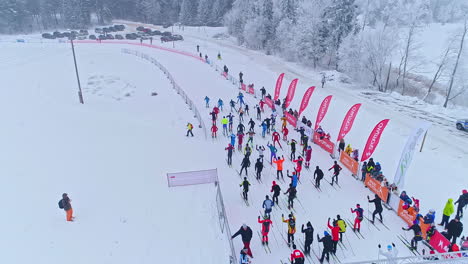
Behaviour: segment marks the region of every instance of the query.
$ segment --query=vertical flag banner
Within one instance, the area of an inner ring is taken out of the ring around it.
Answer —
[[[390,120],[389,119],[385,119],[381,121],[374,127],[374,128],[369,137],[366,144],[361,158],[361,162],[366,160],[371,157],[375,150],[378,145],[381,136],[385,128]]]
[[[274,97],[274,101],[275,101],[279,98],[280,94],[280,92],[283,80],[285,74],[283,73],[281,74],[280,74],[277,80],[275,90]]]
[[[299,111],[299,117],[300,117],[302,113],[306,108],[308,105],[310,99],[315,89],[315,86],[313,86],[309,88],[308,89],[304,94],[303,99],[302,99]]]
[[[355,119],[361,106],[361,104],[356,104],[352,106],[347,113],[343,121],[340,131],[338,135],[337,141],[339,141],[344,138],[351,129],[353,125]]]
[[[321,104],[318,112],[314,130],[316,130],[319,126],[321,122],[325,116],[328,110],[332,97],[332,95],[329,95],[323,100]]]
[[[427,131],[430,127],[430,123],[424,122],[417,126],[409,137],[403,150],[397,169],[394,180],[394,182],[401,191],[404,187],[406,173],[411,163],[414,153],[417,144]]]
[[[294,79],[291,83],[288,90],[286,99],[285,104],[286,108],[289,107],[290,104],[294,96],[298,80],[299,79]]]

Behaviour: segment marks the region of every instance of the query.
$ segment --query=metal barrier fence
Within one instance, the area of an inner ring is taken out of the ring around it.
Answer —
[[[451,252],[449,253],[445,253],[426,255],[407,257],[400,257],[389,259],[382,259],[370,261],[352,262],[345,264],[402,264],[437,263],[446,264],[444,263],[451,264],[464,263],[464,264],[468,263],[468,257],[467,253],[457,252]]]
[[[226,213],[223,199],[222,194],[220,187],[219,182],[217,184],[216,205],[217,203],[218,214],[221,231],[221,232],[225,234],[230,246],[231,253],[230,260],[230,264],[236,264],[237,260],[235,251],[233,243],[231,238],[232,234],[230,228],[228,219]]]
[[[189,109],[193,111],[195,117],[199,123],[199,128],[203,128],[204,133],[205,135],[205,139],[207,139],[207,134],[206,127],[203,121],[198,109],[194,103],[179,85],[175,81],[173,77],[165,67],[161,64],[154,58],[148,55],[134,50],[126,49],[121,49],[122,53],[134,55],[149,61],[158,67],[167,77],[170,81],[174,90],[182,97],[185,102],[189,107]]]

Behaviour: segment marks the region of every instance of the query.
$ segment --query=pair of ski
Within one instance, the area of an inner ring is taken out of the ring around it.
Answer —
[[[353,227],[354,225],[351,220],[347,219],[346,220],[346,221],[351,228],[351,229],[354,233],[359,239],[365,239],[365,238],[360,232],[360,231],[355,230]]]
[[[335,183],[336,185],[332,184],[328,179],[327,180],[325,176],[323,179],[328,183],[336,190],[338,191],[338,188],[335,186],[338,186],[340,188],[342,187],[337,183]]]
[[[246,200],[243,195],[243,191],[241,189],[240,195],[243,201],[245,202],[246,206],[250,206],[247,198]]]
[[[321,191],[320,186],[319,188],[311,178],[310,181],[314,187],[315,187],[318,192],[322,192],[322,189]]]
[[[300,239],[298,239],[298,244],[303,253],[304,253],[305,259],[307,259],[310,264],[315,264],[315,262],[314,261],[310,259],[310,251],[309,254],[307,254],[305,253],[304,242]]]
[[[262,236],[258,230],[257,233],[264,249],[267,254],[270,253],[271,255],[271,250],[268,244],[268,242],[264,242],[262,238]]]
[[[403,235],[399,234],[397,236],[402,243],[416,256],[418,255],[422,255],[416,250],[418,249],[413,248],[411,245],[411,244]]]
[[[368,221],[369,222],[379,231],[381,231],[381,229],[377,227],[377,226],[374,221],[371,220],[365,216],[364,216]],[[384,222],[379,219],[377,219],[382,225],[383,226],[388,230],[390,230],[390,228],[383,223]]]

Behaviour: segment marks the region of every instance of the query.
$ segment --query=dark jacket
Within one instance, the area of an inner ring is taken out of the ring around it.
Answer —
[[[250,161],[248,157],[244,157],[241,164],[242,167],[250,167]]]
[[[71,201],[69,197],[68,196],[62,199],[62,203],[64,208],[62,208],[66,211],[70,210],[72,208],[71,205],[70,201]]]
[[[454,219],[452,220],[451,220],[447,226],[447,229],[448,233],[456,237],[459,237],[461,234],[463,230],[463,225],[459,220],[458,222]]]
[[[467,193],[460,195],[458,199],[454,204],[458,204],[459,207],[464,207],[467,203],[468,205],[468,193]]]
[[[307,227],[305,229],[302,225],[301,232],[305,234],[305,241],[308,242],[312,242],[313,240],[314,229],[311,224],[308,223]]]
[[[274,185],[276,186],[273,186],[271,191],[274,192],[274,196],[278,196],[280,193],[281,189],[279,185]]]
[[[314,172],[314,179],[315,179],[316,175],[318,179],[322,179],[324,175],[323,171],[320,169],[316,169]]]
[[[319,242],[322,242],[323,244],[324,250],[330,251],[329,252],[333,250],[333,244],[332,239],[330,235],[326,235],[328,236],[325,236],[320,239],[319,238]]]
[[[240,229],[230,238],[235,238],[236,236],[241,235],[243,243],[244,242],[250,242],[250,241],[252,237],[252,232],[251,228],[247,226],[247,229],[242,228],[244,227],[240,227]]]
[[[369,200],[370,203],[374,203],[375,205],[375,209],[378,210],[383,210],[382,205],[382,201],[380,197],[376,197],[375,199],[371,200]]]
[[[259,160],[255,163],[255,170],[259,172],[261,172],[264,166],[262,162]]]

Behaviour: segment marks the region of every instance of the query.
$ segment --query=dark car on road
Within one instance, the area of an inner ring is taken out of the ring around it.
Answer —
[[[116,34],[115,37],[115,39],[122,40],[125,38],[121,35],[119,34]]]
[[[89,39],[92,40],[96,40],[97,39],[95,35],[89,35]]]
[[[111,40],[115,39],[113,35],[111,34],[107,34],[106,37],[107,39]]]
[[[172,35],[172,39],[177,41],[178,40],[184,40],[182,36],[177,34],[173,34],[175,35]]]
[[[135,29],[138,31],[143,31],[144,29],[144,27],[142,26],[140,26]]]
[[[125,35],[125,37],[126,39],[135,40],[139,37],[138,36],[136,33],[129,33]]]
[[[157,35],[161,35],[161,32],[157,30],[154,30],[149,34],[153,36]]]
[[[54,39],[57,38],[53,35],[49,33],[43,33],[42,36],[42,38],[49,39]]]
[[[172,36],[172,33],[167,31],[164,32],[160,34],[163,36]]]
[[[173,41],[173,40],[172,36],[163,36],[160,38],[162,42],[166,42]]]

